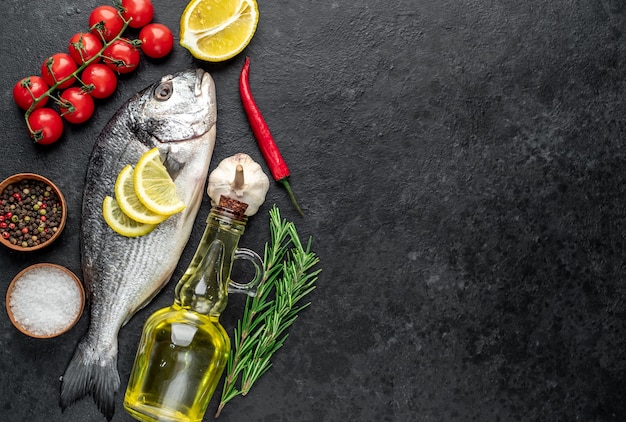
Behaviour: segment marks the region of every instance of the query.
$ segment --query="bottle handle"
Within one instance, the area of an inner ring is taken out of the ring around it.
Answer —
[[[250,261],[253,265],[255,269],[255,274],[252,280],[245,284],[239,283],[229,278],[228,293],[243,293],[249,296],[255,296],[257,291],[257,286],[264,276],[263,262],[260,256],[255,252],[246,248],[239,248],[235,251],[234,258],[235,260],[242,259]]]

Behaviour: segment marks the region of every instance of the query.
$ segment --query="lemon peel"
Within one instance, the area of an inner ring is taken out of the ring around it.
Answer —
[[[156,228],[157,225],[140,223],[130,218],[123,212],[114,198],[110,196],[105,196],[102,207],[102,214],[109,227],[119,234],[128,237],[137,237],[146,235]]]
[[[175,184],[161,160],[158,148],[153,148],[144,154],[137,163],[133,175],[133,181],[136,195],[141,203],[149,210],[155,213],[163,216],[167,216],[175,214],[185,209],[186,205],[178,196]]]
[[[138,222],[146,224],[158,224],[166,219],[168,215],[161,215],[153,212],[146,208],[136,195],[134,183],[134,169],[129,163],[118,175],[114,188],[116,200],[121,210],[130,218]]]
[[[186,7],[181,17],[180,26],[180,44],[191,52],[193,56],[201,60],[213,62],[225,61],[237,55],[249,44],[256,30],[259,17],[258,6],[256,0],[193,0]]]

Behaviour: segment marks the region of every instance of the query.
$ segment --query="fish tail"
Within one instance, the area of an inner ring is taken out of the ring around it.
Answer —
[[[97,354],[92,347],[84,347],[85,343],[81,341],[62,378],[60,397],[60,406],[63,411],[70,406],[87,395],[91,395],[101,413],[110,421],[115,413],[115,395],[120,385],[120,380],[116,365],[116,354],[110,355]]]

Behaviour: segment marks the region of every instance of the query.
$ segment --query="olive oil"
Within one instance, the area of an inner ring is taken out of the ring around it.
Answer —
[[[169,307],[158,310],[148,318],[143,330],[124,399],[124,409],[138,421],[200,422],[224,370],[230,351],[230,339],[219,321],[219,316],[227,304],[232,263],[243,250],[237,250],[238,241],[245,228],[246,218],[243,214],[219,207],[214,207],[209,214],[207,225],[199,246],[186,272],[176,286],[174,303]],[[244,250],[256,256],[256,266],[261,271],[249,285],[258,281],[262,276],[262,261],[253,251]]]
[[[177,305],[159,310],[148,319],[141,342],[142,349],[151,353],[138,353],[134,371],[131,377],[125,397],[124,405],[127,411],[138,420],[147,421],[160,420],[194,422],[201,421],[223,371],[230,352],[230,341],[225,331],[215,318],[186,310]]]

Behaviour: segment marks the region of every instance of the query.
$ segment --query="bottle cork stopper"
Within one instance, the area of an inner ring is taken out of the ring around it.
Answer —
[[[220,195],[219,205],[218,206],[229,210],[236,214],[243,216],[248,206],[248,204],[226,196]]]

